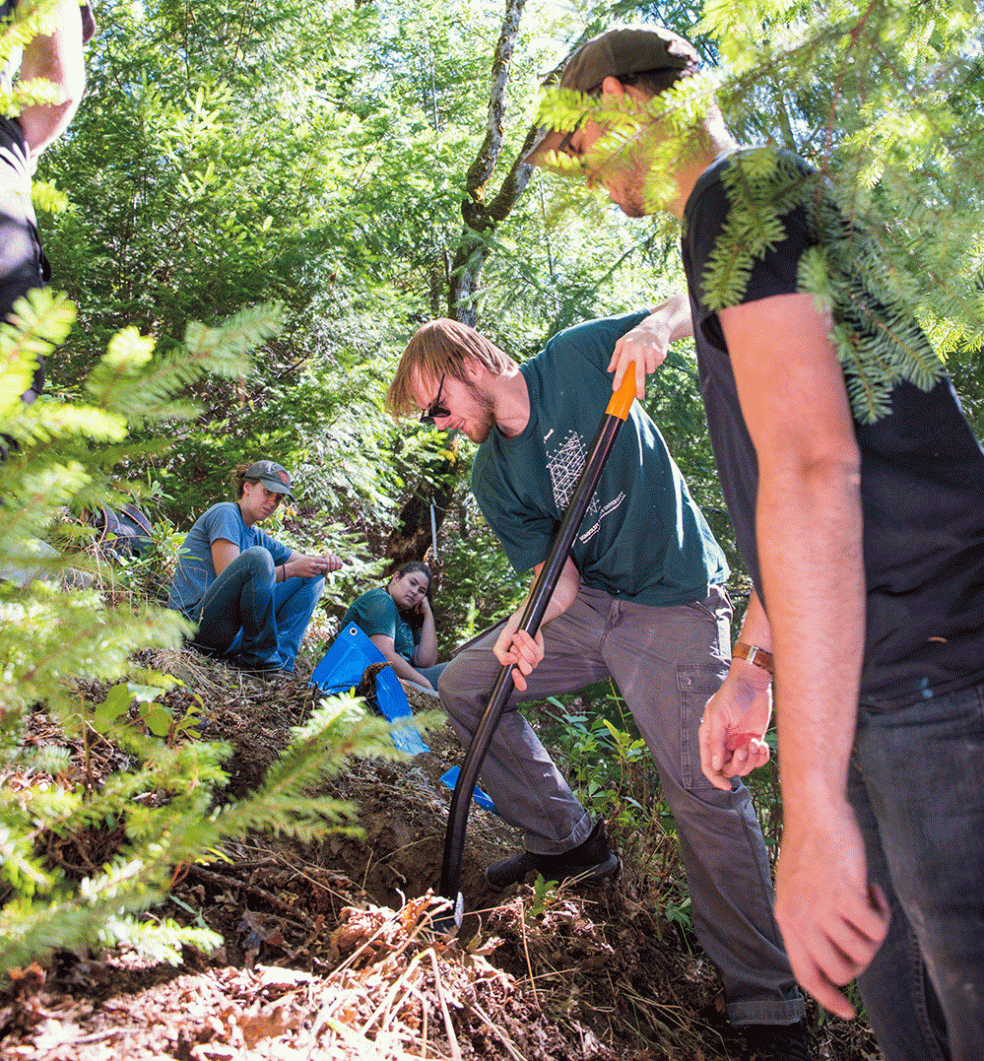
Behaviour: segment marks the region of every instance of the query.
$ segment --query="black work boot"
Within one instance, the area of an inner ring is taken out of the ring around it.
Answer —
[[[812,1046],[812,1039],[804,1020],[788,1025],[750,1025],[742,1029],[745,1038],[749,1048],[750,1061],[812,1061],[815,1055]]]
[[[524,881],[528,873],[535,872],[543,876],[544,880],[561,882],[573,879],[579,883],[596,884],[613,876],[619,867],[619,859],[611,852],[606,836],[604,819],[598,819],[588,839],[580,845],[560,854],[538,854],[524,851],[488,866],[485,875],[488,883],[494,890],[501,890],[509,885]]]

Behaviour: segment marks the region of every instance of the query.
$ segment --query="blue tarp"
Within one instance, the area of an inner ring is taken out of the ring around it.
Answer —
[[[473,791],[473,799],[480,806],[497,815],[499,814],[495,805],[491,798],[476,785]],[[455,790],[460,773],[460,767],[454,766],[441,776],[440,780],[449,788]]]
[[[374,663],[386,662],[385,657],[367,635],[355,624],[351,624],[341,631],[312,674],[310,683],[326,694],[336,693],[355,688],[359,683],[366,667]],[[376,698],[380,711],[391,723],[413,717],[404,689],[391,667],[384,667],[376,675]],[[394,729],[391,734],[394,745],[412,756],[429,750],[412,724],[407,724]]]

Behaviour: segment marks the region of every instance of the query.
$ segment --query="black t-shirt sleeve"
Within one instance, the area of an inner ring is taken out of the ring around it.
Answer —
[[[714,171],[703,178],[687,203],[685,232],[682,245],[688,275],[695,278],[697,284],[691,290],[695,311],[695,322],[709,342],[718,347],[725,346],[716,313],[707,306],[705,282],[709,266],[728,219],[730,206],[726,189],[720,177],[720,167],[715,167]],[[735,304],[743,304],[780,294],[795,293],[798,289],[798,265],[803,254],[814,242],[808,234],[805,218],[799,208],[783,216],[785,239],[778,245],[753,258],[743,294]]]

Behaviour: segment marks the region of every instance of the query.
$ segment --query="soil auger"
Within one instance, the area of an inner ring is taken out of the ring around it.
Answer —
[[[620,428],[628,416],[635,396],[634,362],[628,366],[619,389],[612,395],[591,447],[584,469],[546,560],[534,585],[518,629],[535,637]],[[465,756],[451,800],[444,853],[440,894],[454,903],[453,912],[435,921],[435,927],[442,930],[461,926],[463,918],[463,897],[459,889],[468,815],[473,791],[494,733],[514,687],[513,673],[514,663],[503,666],[492,689],[488,704]]]

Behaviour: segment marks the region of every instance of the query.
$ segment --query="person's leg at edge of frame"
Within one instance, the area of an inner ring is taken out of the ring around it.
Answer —
[[[317,603],[323,593],[325,582],[323,577],[307,578],[293,577],[275,585],[273,589],[278,652],[282,668],[293,673],[295,661],[308,626]]]
[[[281,666],[277,645],[277,635],[273,592],[275,569],[270,551],[261,547],[251,547],[243,552],[221,572],[209,588],[202,602],[195,643],[219,654],[227,654],[241,629],[242,633],[236,657],[243,665],[264,668]]]
[[[737,781],[730,792],[722,792],[707,781],[700,768],[698,729],[706,701],[716,691],[728,670],[731,606],[725,591],[716,587],[707,601],[679,607],[655,608],[615,600],[604,656],[658,766],[664,795],[677,824],[698,937],[723,978],[730,1022],[736,1027],[796,1025],[805,1018],[805,1001],[797,988],[774,917],[772,879],[764,841],[747,788]]]
[[[864,779],[881,846],[899,902],[913,931],[943,1014],[949,1056],[955,1061],[975,1061],[984,1055],[984,685],[939,696],[887,712],[859,711],[854,758]],[[886,981],[880,983],[862,976],[862,995],[868,1008],[893,1015],[893,1003]]]
[[[514,692],[493,737],[480,775],[482,787],[488,792],[505,821],[524,831],[524,846],[528,851],[549,855],[565,853],[588,839],[593,823],[525,718],[515,707],[521,698]],[[593,615],[578,599],[565,614],[543,627],[545,658],[527,679],[528,687],[521,699],[535,699],[577,689],[607,676],[607,671],[596,655],[601,632]],[[491,650],[499,631],[495,628],[474,641],[448,664],[439,681],[440,700],[466,748],[488,704],[489,696],[501,667]],[[579,646],[563,635],[571,631],[572,613],[576,613],[581,634]]]
[[[886,1061],[951,1061],[942,1013],[914,932],[893,888],[881,844],[878,826],[862,775],[852,761],[848,778],[848,796],[865,840],[868,879],[883,888],[890,910],[889,933],[870,964],[856,984],[865,1004],[865,1012]]]
[[[30,196],[31,181],[22,130],[12,119],[0,117],[0,320],[10,321],[15,301],[33,289],[43,287],[52,274],[39,242],[35,215]],[[43,391],[45,379],[44,359],[39,355],[31,384],[20,398],[25,405],[31,405]],[[0,433],[0,462],[7,460],[13,439]]]

